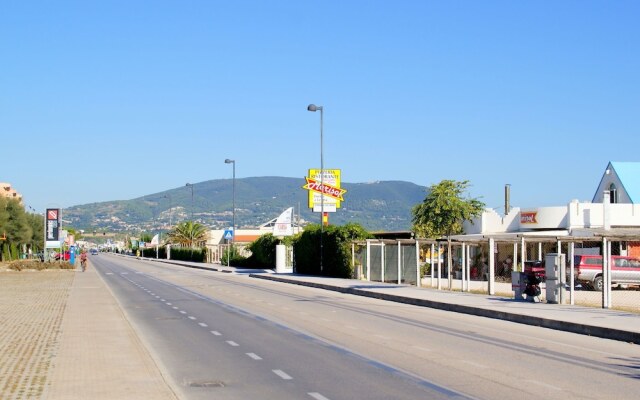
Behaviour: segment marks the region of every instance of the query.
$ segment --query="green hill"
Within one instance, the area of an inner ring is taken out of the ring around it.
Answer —
[[[172,224],[190,219],[192,211],[195,220],[214,229],[232,226],[232,179],[203,181],[193,185],[193,204],[190,187],[182,187],[130,200],[112,201],[74,206],[63,211],[64,221],[75,228],[89,231],[130,232],[166,229]],[[394,231],[411,229],[411,208],[424,200],[426,188],[412,183],[400,181],[382,181],[370,183],[343,183],[342,187],[347,190],[340,210],[329,215],[329,223],[334,224],[356,222],[373,231]],[[300,213],[301,222],[319,223],[320,215],[312,212],[307,205],[307,191],[301,188],[305,183],[304,178],[268,177],[236,178],[236,227],[253,227],[258,226],[276,217],[288,207],[294,207],[296,216]]]

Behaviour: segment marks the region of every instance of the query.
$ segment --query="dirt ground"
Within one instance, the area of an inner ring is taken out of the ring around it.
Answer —
[[[0,265],[0,399],[6,400],[29,399],[40,399],[45,391],[52,363],[59,345],[60,328],[74,275],[73,270],[49,269],[42,270],[24,269],[20,271],[8,270],[8,265]]]

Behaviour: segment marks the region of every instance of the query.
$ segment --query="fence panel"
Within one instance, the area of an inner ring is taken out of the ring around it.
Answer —
[[[385,259],[384,267],[385,265],[384,274],[384,282],[394,283],[398,283],[398,245],[393,243],[385,243],[384,248],[384,261]]]
[[[371,243],[369,247],[370,255],[369,264],[370,262],[370,276],[369,280],[373,281],[382,282],[382,269],[383,257],[382,259],[383,248],[381,244],[375,243]]]
[[[418,275],[416,269],[419,268],[417,263],[416,254],[416,244],[402,244],[401,247],[401,259],[402,267],[401,271],[402,275],[402,283],[414,285],[418,284],[417,283],[417,277]]]

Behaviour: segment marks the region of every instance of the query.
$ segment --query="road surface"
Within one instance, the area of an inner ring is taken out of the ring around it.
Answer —
[[[254,279],[242,274],[225,274],[104,254],[90,258],[92,264],[106,281],[138,333],[180,397],[184,399],[385,399],[465,399],[526,398],[569,399],[636,398],[640,385],[640,349],[634,345],[471,316],[347,295],[310,288]]]

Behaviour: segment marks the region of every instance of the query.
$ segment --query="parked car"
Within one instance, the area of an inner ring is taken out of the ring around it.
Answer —
[[[92,255],[98,255],[98,253],[99,253],[97,249],[93,248],[91,248],[89,252]]]
[[[592,288],[598,291],[603,291],[603,282],[602,271],[603,257],[599,255],[578,255],[574,257],[574,272],[575,280]],[[640,259],[626,256],[611,256],[611,285],[640,285]]]

